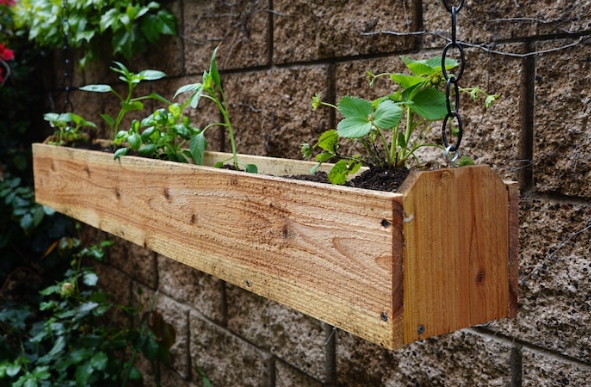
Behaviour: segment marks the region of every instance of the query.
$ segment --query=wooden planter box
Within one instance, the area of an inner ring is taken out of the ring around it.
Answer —
[[[33,145],[36,201],[74,218],[297,310],[390,349],[418,340],[500,318],[515,316],[517,307],[518,193],[516,184],[502,181],[487,165],[412,173],[397,193],[388,193],[285,179],[281,175],[307,173],[311,163],[241,155],[241,161],[257,163],[261,175],[127,156],[115,161],[112,154],[39,144]],[[226,154],[208,153],[206,166],[227,158]]]

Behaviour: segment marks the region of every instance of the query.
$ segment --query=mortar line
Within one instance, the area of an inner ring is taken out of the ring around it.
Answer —
[[[590,206],[590,199],[587,197],[571,196],[562,194],[552,193],[540,193],[533,191],[530,192],[524,192],[521,199],[526,199],[546,201],[554,201],[559,202],[562,204],[569,204],[585,206]]]
[[[536,61],[534,56],[530,56],[523,59],[520,84],[520,97],[519,108],[521,135],[518,158],[526,165],[519,169],[519,174],[518,178],[521,192],[526,192],[531,191],[534,187],[533,167],[534,139],[535,99],[535,87]],[[524,52],[532,52],[532,42],[524,42]]]
[[[472,328],[467,328],[468,331],[479,336],[488,338],[505,345],[510,346],[517,345],[530,351],[537,354],[543,355],[549,358],[590,371],[591,371],[591,364],[589,363],[558,352],[558,351],[542,347],[528,342],[522,339],[507,336],[501,333],[495,332],[483,327],[474,327]]]

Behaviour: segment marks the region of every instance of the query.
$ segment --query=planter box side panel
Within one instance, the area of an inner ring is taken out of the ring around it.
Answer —
[[[286,183],[284,179],[126,156],[115,162],[110,154],[35,144],[34,149],[35,182],[37,201],[86,223],[162,254],[389,348],[402,346],[402,311],[399,303],[395,305],[392,299],[402,299],[401,286],[393,283],[393,278],[400,270],[402,259],[401,243],[402,195],[367,192],[305,182]]]
[[[404,185],[404,226],[405,248],[404,262],[405,316],[405,342],[407,343],[508,316],[511,302],[509,287],[509,192],[507,187],[489,166],[475,166],[422,173],[410,178]]]

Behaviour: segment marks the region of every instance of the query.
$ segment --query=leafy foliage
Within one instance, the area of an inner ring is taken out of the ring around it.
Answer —
[[[62,1],[44,0],[19,0],[16,7],[15,21],[18,28],[29,29],[29,39],[42,47],[61,48],[63,44],[62,16],[68,16],[68,43],[74,48],[83,48],[85,53],[79,63],[83,67],[90,61],[98,59],[99,48],[109,41],[114,55],[121,55],[128,59],[136,54],[147,50],[148,44],[155,44],[161,35],[176,35],[176,17],[165,9],[161,9],[160,4],[154,1],[136,0],[67,0],[68,8],[66,12],[63,8]]]
[[[166,74],[157,70],[144,70],[136,74],[129,71],[122,63],[114,62],[116,67],[111,67],[111,70],[120,74],[119,79],[127,84],[127,95],[124,97],[109,85],[105,84],[94,84],[81,87],[80,90],[101,93],[112,93],[119,99],[121,108],[116,118],[114,118],[106,114],[100,115],[107,123],[111,130],[111,138],[114,138],[118,132],[122,121],[125,115],[132,111],[144,110],[144,104],[140,101],[148,99],[152,99],[160,101],[169,105],[172,103],[156,93],[152,93],[146,96],[133,97],[134,91],[139,84],[143,81],[154,81],[164,78]]]
[[[129,379],[139,378],[141,374],[134,367],[136,357],[140,352],[153,366],[158,381],[157,361],[167,362],[168,351],[177,338],[174,329],[153,309],[155,298],[148,304],[142,303],[137,307],[120,306],[112,303],[109,296],[96,288],[99,276],[89,268],[81,266],[84,258],[103,259],[105,248],[112,244],[108,241],[89,247],[82,247],[78,239],[64,238],[60,242],[62,250],[66,247],[77,251],[73,256],[70,269],[65,274],[65,279],[40,291],[43,299],[39,306],[39,315],[28,306],[7,308],[0,312],[0,328],[11,335],[0,337],[0,346],[6,350],[0,353],[0,385],[5,381],[15,386],[76,386],[125,385]],[[122,316],[128,318],[135,328],[121,327],[114,323]]]
[[[318,163],[311,171],[312,174],[324,162],[336,160],[336,164],[329,173],[329,180],[335,184],[345,184],[348,175],[356,172],[362,165],[373,166],[409,167],[412,162],[418,162],[415,152],[421,147],[438,145],[424,142],[432,126],[432,122],[444,119],[447,114],[446,98],[445,93],[441,91],[443,82],[441,57],[436,57],[426,60],[413,60],[405,56],[401,57],[412,74],[388,73],[376,75],[368,71],[368,77],[372,86],[376,78],[387,76],[398,86],[395,92],[372,101],[346,96],[340,99],[337,106],[322,101],[318,94],[313,98],[312,105],[314,110],[321,106],[329,106],[339,111],[343,118],[338,124],[336,130],[332,129],[323,133],[315,145],[302,144],[303,157],[312,157],[317,149],[321,151],[314,157]],[[341,138],[360,143],[368,155],[346,155],[339,153],[339,142]],[[459,89],[460,92],[468,93],[476,100],[480,95],[485,95],[485,106],[490,106],[498,96],[487,94],[478,88]],[[456,60],[446,59],[445,70],[451,70],[459,65]]]

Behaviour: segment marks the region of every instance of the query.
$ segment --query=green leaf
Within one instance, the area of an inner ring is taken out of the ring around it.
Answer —
[[[108,356],[103,352],[99,352],[95,354],[94,354],[92,358],[90,360],[90,365],[95,369],[101,371],[105,370],[106,367],[108,362]]]
[[[258,167],[254,164],[245,164],[245,171],[249,173],[254,173],[254,174],[258,173]]]
[[[33,227],[37,227],[41,222],[43,219],[45,214],[44,210],[42,206],[40,206],[36,208],[33,215]]]
[[[138,150],[141,145],[141,136],[137,133],[134,132],[128,136],[127,141],[130,145],[132,149],[137,150]]]
[[[94,370],[89,361],[76,368],[75,376],[76,380],[76,385],[79,387],[83,387],[88,384],[89,379],[92,374]]]
[[[207,141],[204,135],[204,132],[200,132],[200,133],[192,137],[190,141],[190,152],[193,159],[196,165],[202,165],[202,162],[206,147],[207,147]]]
[[[402,117],[402,108],[390,100],[384,100],[378,107],[375,112],[373,116],[373,124],[377,127],[384,130],[387,129],[391,129],[398,125]]]
[[[125,114],[126,113],[130,111],[134,111],[143,110],[144,106],[142,102],[137,101],[133,101],[128,103],[123,101],[122,103],[121,101],[122,110]]]
[[[347,180],[348,168],[346,160],[339,160],[333,167],[329,173],[328,177],[329,181],[333,184],[339,185],[343,185]]]
[[[351,118],[364,119],[367,121],[368,117],[373,111],[373,107],[370,101],[355,97],[350,97],[346,96],[346,97],[341,98],[338,104],[338,107],[341,114],[347,118]]]
[[[76,318],[81,318],[87,315],[94,309],[99,306],[99,304],[95,302],[86,302],[76,308]]]
[[[194,83],[196,84],[191,84],[185,85],[179,88],[174,95],[173,98],[176,98],[177,95],[181,93],[187,92],[191,92],[196,91],[203,88],[203,87],[202,83]]]
[[[138,153],[143,156],[150,156],[154,154],[157,150],[157,145],[155,144],[148,144],[144,145],[138,149]]]
[[[419,84],[425,81],[425,78],[411,75],[397,73],[395,74],[391,74],[390,76],[391,80],[399,84],[402,88],[406,89]]]
[[[95,273],[89,272],[91,273],[86,273],[83,278],[83,283],[89,286],[96,286],[96,285],[98,281],[98,277]]]
[[[428,88],[420,91],[414,96],[412,105],[410,105],[410,109],[417,114],[429,120],[433,121],[442,119],[447,115],[447,111],[445,95],[441,92],[432,88]]]
[[[110,116],[106,114],[100,114],[101,117],[106,121],[109,126],[114,126],[115,122],[115,120]]]
[[[338,146],[338,141],[339,139],[337,130],[332,129],[331,130],[325,131],[320,137],[318,141],[318,146],[323,149],[331,153],[336,153]]]
[[[17,375],[20,371],[21,369],[21,365],[17,363],[11,363],[13,364],[9,364],[6,369],[6,373],[9,377],[13,377]]]
[[[156,70],[143,70],[138,74],[142,79],[147,80],[158,80],[167,76],[164,72]]]
[[[429,75],[435,71],[432,67],[424,63],[414,63],[410,64],[407,64],[407,66],[415,76]]]
[[[219,48],[219,46],[217,46],[214,50],[211,57],[209,73],[211,74],[212,78],[216,85],[221,86],[221,81],[220,76],[217,65],[216,58],[217,52]]]
[[[330,153],[321,153],[317,155],[316,155],[315,159],[320,163],[322,163],[328,161],[334,157],[334,154]]]
[[[115,160],[121,157],[122,156],[126,155],[128,151],[128,148],[119,148],[114,154],[114,158]]]
[[[338,134],[343,137],[348,138],[358,138],[362,137],[366,135],[370,132],[373,125],[365,118],[347,118],[338,123],[337,129]]]
[[[80,90],[94,92],[104,93],[113,91],[112,87],[110,85],[102,84],[92,84],[94,85],[89,85],[81,87],[80,86]]]

